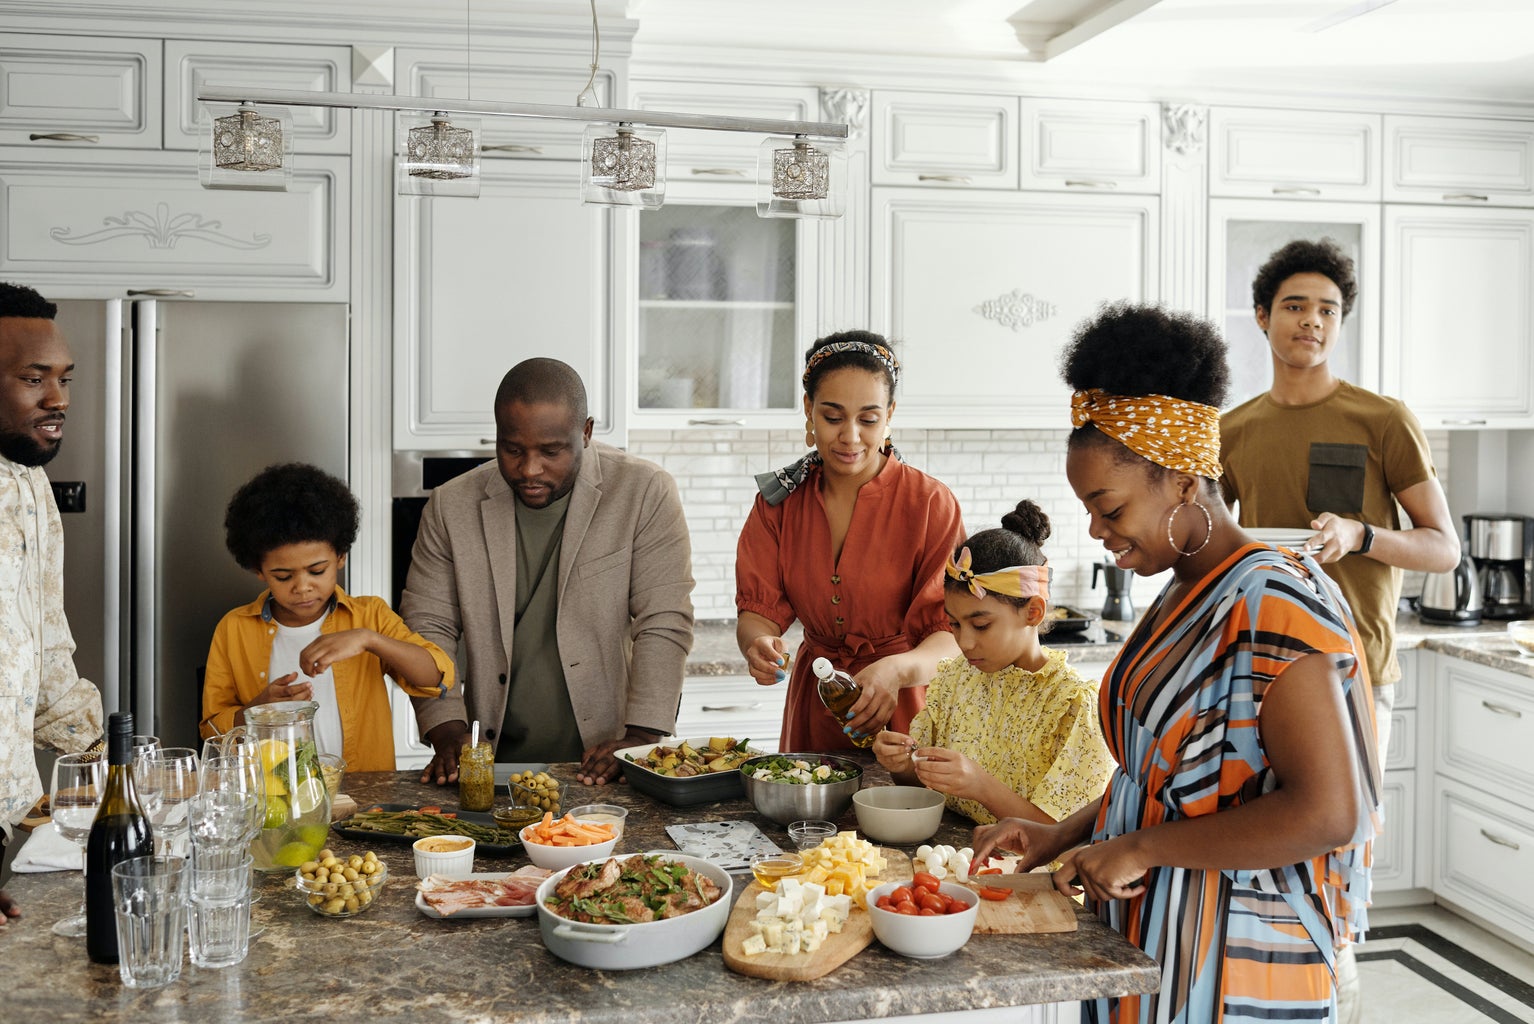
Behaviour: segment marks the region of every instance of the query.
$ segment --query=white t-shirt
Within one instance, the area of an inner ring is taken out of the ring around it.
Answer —
[[[299,655],[305,647],[319,637],[324,620],[322,616],[310,624],[298,627],[288,627],[274,621],[277,631],[272,649],[268,671],[268,679],[276,679],[295,671],[299,674],[296,683],[311,682],[313,689],[313,699],[319,706],[314,721],[317,752],[341,755],[343,751],[343,738],[333,672],[329,667],[317,676],[308,675],[299,664]]]

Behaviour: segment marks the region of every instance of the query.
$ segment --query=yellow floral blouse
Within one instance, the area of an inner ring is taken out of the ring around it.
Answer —
[[[1114,764],[1106,746],[1098,717],[1098,682],[1084,678],[1066,664],[1065,652],[1044,648],[1047,660],[1037,673],[1010,666],[997,673],[980,672],[961,657],[942,660],[928,689],[926,706],[912,722],[910,734],[917,745],[953,749],[971,758],[987,772],[1059,821],[1102,794]],[[948,796],[947,806],[984,825],[998,820],[978,801]]]

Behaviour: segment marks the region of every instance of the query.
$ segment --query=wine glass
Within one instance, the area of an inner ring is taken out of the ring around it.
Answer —
[[[136,764],[151,753],[160,749],[161,745],[158,736],[143,734],[134,734],[132,738],[132,763]]]
[[[65,754],[55,761],[52,774],[50,804],[52,821],[58,833],[79,847],[83,859],[92,823],[100,803],[107,772],[107,762],[101,752]],[[52,929],[56,935],[73,938],[85,937],[86,932],[85,903],[83,893],[81,903],[74,914],[55,923]]]
[[[184,747],[169,747],[153,751],[134,765],[135,783],[144,811],[150,821],[157,855],[181,856],[188,830],[186,801],[197,795],[199,789],[198,758],[195,749]]]

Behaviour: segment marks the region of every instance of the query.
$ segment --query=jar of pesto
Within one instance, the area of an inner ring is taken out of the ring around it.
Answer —
[[[468,811],[490,811],[494,802],[494,747],[487,741],[481,741],[476,745],[464,744],[460,753],[458,786],[460,810]]]

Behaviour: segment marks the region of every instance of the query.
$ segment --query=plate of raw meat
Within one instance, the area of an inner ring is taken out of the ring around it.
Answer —
[[[466,919],[494,917],[528,917],[536,913],[536,892],[539,884],[554,872],[528,865],[512,873],[476,873],[461,877],[432,875],[418,883],[416,901],[417,910],[429,917]]]

